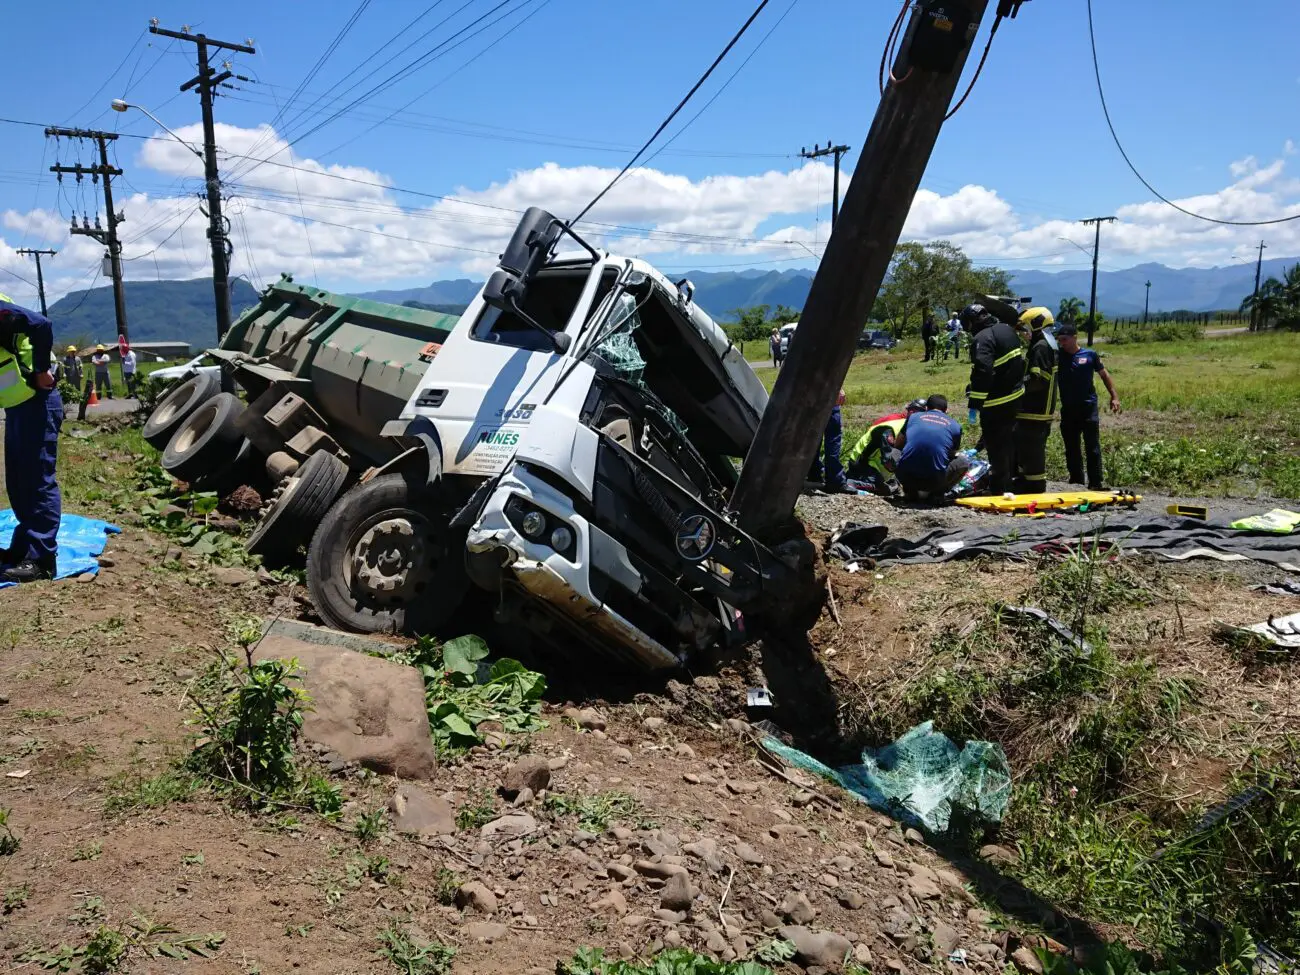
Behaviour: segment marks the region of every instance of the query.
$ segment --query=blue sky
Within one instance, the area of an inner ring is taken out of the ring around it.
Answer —
[[[287,148],[283,146],[344,105],[337,90],[314,108],[311,99],[359,67],[340,90],[373,70],[346,102],[495,6],[498,0],[445,0],[378,58],[365,59],[432,3],[427,0],[373,0],[272,135],[260,133],[359,5],[352,0],[323,3],[146,3],[70,1],[56,6],[25,4],[5,12],[10,37],[57,38],[37,72],[12,57],[0,65],[0,116],[159,135],[145,116],[107,112],[108,100],[126,94],[189,139],[197,138],[198,100],[176,88],[194,72],[193,46],[147,35],[148,17],[232,41],[253,37],[259,53],[234,57],[235,70],[257,79],[217,102],[222,146],[318,172],[333,165],[354,179],[473,199],[478,205],[456,207],[326,177],[305,183],[292,169],[224,161],[235,196],[236,272],[264,279],[286,269],[341,289],[423,283],[435,277],[481,274],[513,210],[534,202],[568,212],[600,186],[676,102],[752,9],[752,0],[601,2],[594,0],[508,0],[483,33]],[[747,57],[753,57],[702,116],[592,215],[598,222],[658,229],[654,241],[612,233],[616,245],[672,267],[809,267],[827,233],[831,181],[824,165],[801,170],[798,149],[829,138],[860,148],[878,100],[876,68],[898,4],[889,0],[774,0],[678,123],[691,117]],[[1224,263],[1248,253],[1252,239],[1271,238],[1270,257],[1300,253],[1300,223],[1261,229],[1213,229],[1149,201],[1109,141],[1093,83],[1084,0],[1031,0],[1001,29],[975,93],[941,134],[908,228],[909,237],[953,237],[975,257],[1013,267],[1077,265],[1086,259],[1057,236],[1087,241],[1075,218],[1120,212],[1102,265]],[[1300,211],[1294,143],[1300,141],[1300,72],[1293,51],[1300,13],[1283,0],[1255,0],[1247,17],[1210,1],[1094,0],[1101,63],[1114,120],[1135,162],[1165,194],[1211,213],[1251,220]],[[186,149],[162,137],[119,140],[132,277],[176,277],[203,274],[203,223],[188,195],[198,187]],[[39,244],[65,248],[51,275],[52,292],[90,283],[97,247],[62,231],[69,208],[79,209],[75,185],[60,193],[47,168],[56,152],[37,128],[0,123],[5,151],[0,168],[0,267],[30,277],[30,265],[11,248]],[[19,293],[25,286],[6,271],[0,286]],[[372,123],[410,102],[410,108],[375,128]],[[82,206],[93,206],[93,187],[83,186]]]

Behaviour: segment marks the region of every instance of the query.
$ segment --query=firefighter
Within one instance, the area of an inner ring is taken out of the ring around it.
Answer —
[[[56,541],[61,515],[61,496],[55,477],[57,445],[64,409],[51,368],[52,328],[48,317],[16,305],[0,294],[0,406],[5,410],[5,488],[17,522],[8,548],[0,551],[0,580],[19,583],[52,578],[56,571]]]
[[[1019,324],[1028,344],[1024,390],[1016,417],[1016,448],[1017,474],[1014,489],[1017,494],[1044,493],[1047,489],[1046,448],[1057,403],[1057,373],[1058,351],[1049,329],[1054,324],[1054,317],[1048,307],[1032,307],[1021,314]]]
[[[972,335],[970,389],[967,406],[978,411],[981,435],[990,463],[990,489],[995,495],[1009,492],[1015,471],[1015,427],[1020,398],[1024,395],[1025,350],[1014,327],[999,320],[981,305],[973,303],[962,310],[960,317],[961,326]]]

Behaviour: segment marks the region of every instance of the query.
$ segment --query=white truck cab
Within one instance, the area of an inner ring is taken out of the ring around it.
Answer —
[[[500,593],[502,611],[561,646],[591,647],[646,669],[677,668],[691,655],[742,637],[744,613],[784,564],[733,525],[724,511],[767,402],[766,390],[724,332],[693,302],[690,282],[672,282],[645,262],[596,250],[543,210],[528,210],[490,279],[440,347],[432,349],[419,389],[384,433],[406,448],[397,459],[367,476],[332,508],[313,540],[308,566],[313,598],[326,620],[351,629],[429,631],[448,621],[471,582]],[[563,237],[583,248],[577,257],[553,256]]]

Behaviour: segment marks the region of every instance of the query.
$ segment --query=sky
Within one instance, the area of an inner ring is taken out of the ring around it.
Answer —
[[[48,297],[103,284],[100,244],[68,233],[69,218],[104,213],[99,186],[51,175],[49,165],[94,162],[91,144],[45,138],[44,124],[117,130],[112,159],[126,172],[113,183],[128,281],[210,275],[201,163],[189,146],[201,142],[198,98],[177,88],[195,74],[195,45],[148,34],[149,20],[257,47],[229,58],[239,80],[216,101],[217,141],[234,249],[232,271],[260,287],[284,272],[338,292],[405,287],[486,274],[523,208],[537,204],[565,217],[579,212],[644,142],[751,13],[756,0],[603,0],[351,0],[211,3],[66,0],[59,5],[23,4],[4,11],[7,36],[52,39],[42,59],[0,59],[0,292],[34,303],[35,266],[17,247],[53,247],[60,253],[44,265]],[[633,171],[580,224],[600,247],[646,257],[668,271],[813,268],[829,233],[832,167],[800,158],[800,149],[831,140],[849,145],[843,181],[846,186],[879,100],[877,67],[900,4],[894,0],[771,0],[751,29]],[[1079,219],[1114,214],[1120,220],[1103,228],[1101,266],[1111,270],[1155,260],[1176,267],[1251,261],[1262,238],[1269,257],[1300,255],[1300,220],[1268,227],[1231,227],[1195,220],[1155,200],[1126,167],[1105,126],[1094,79],[1085,0],[1028,0],[1016,20],[1003,23],[969,100],[943,129],[903,232],[906,240],[952,239],[978,262],[1013,268],[1074,268],[1088,265],[1092,233]],[[1113,120],[1134,164],[1160,192],[1191,210],[1224,219],[1261,220],[1300,213],[1300,69],[1293,54],[1300,12],[1287,0],[1253,0],[1249,16],[1214,0],[1093,0],[1099,59]],[[112,112],[108,102],[120,96],[153,112],[176,137],[138,111]],[[989,32],[990,13],[959,90],[965,90]]]

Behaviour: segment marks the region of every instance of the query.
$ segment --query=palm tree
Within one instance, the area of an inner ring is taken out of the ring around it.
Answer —
[[[1262,283],[1257,292],[1246,297],[1242,302],[1241,311],[1247,314],[1253,314],[1257,321],[1257,327],[1262,328],[1285,317],[1288,309],[1286,286],[1276,278],[1271,277]]]
[[[1057,318],[1063,322],[1076,323],[1083,313],[1085,304],[1077,297],[1067,297],[1060,301]]]

